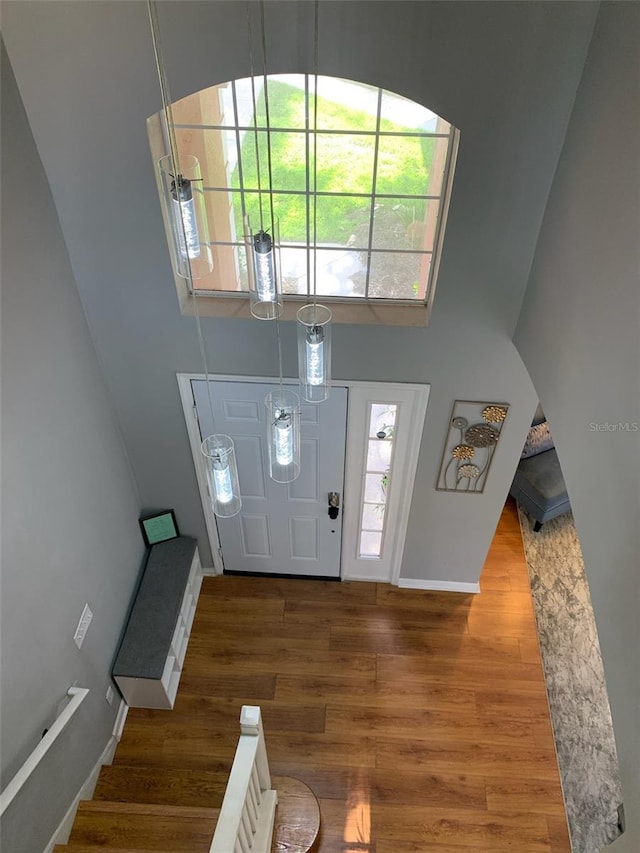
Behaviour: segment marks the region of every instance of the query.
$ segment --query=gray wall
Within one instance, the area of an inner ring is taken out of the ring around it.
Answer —
[[[320,10],[320,72],[376,83],[430,106],[461,129],[462,141],[433,320],[428,330],[338,326],[334,330],[334,372],[342,378],[429,382],[432,388],[402,571],[403,576],[473,583],[478,579],[535,405],[532,385],[510,340],[522,300],[543,212],[597,11],[594,3],[502,3],[322,2]],[[6,2],[3,7],[3,32],[34,134],[49,178],[84,306],[122,427],[144,504],[175,507],[182,530],[200,538],[205,565],[210,558],[174,373],[201,370],[193,320],[178,312],[143,122],[160,107],[145,3]],[[158,3],[173,98],[249,73],[245,4],[237,2]],[[441,494],[433,489],[453,399],[504,400],[513,405],[484,496]],[[276,372],[274,330],[266,323],[208,320],[203,323],[212,372],[261,375]],[[269,71],[313,71],[313,3],[267,3]],[[286,374],[296,374],[294,328],[287,322],[283,331]]]
[[[611,849],[629,851],[640,850],[640,619],[640,430],[640,401],[640,111],[640,5],[633,3],[604,3],[602,7],[546,213],[530,281],[515,338],[550,422],[575,516],[598,628],[616,736],[628,829]],[[618,430],[618,423],[629,424],[632,431]]]
[[[75,285],[51,194],[3,47],[2,52],[2,656],[1,668],[2,786],[10,780],[39,741],[43,728],[50,726],[69,686],[77,682],[91,691],[67,729],[5,815],[2,828],[2,849],[12,853],[42,851],[110,738],[117,706],[110,707],[105,700],[111,662],[141,562],[143,547],[137,523],[138,498]],[[72,640],[85,601],[95,614],[81,651]]]

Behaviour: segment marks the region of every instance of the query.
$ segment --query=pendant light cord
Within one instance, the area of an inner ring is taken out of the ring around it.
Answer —
[[[269,188],[269,209],[273,232],[272,236],[275,240],[275,221],[273,199],[273,176],[272,163],[270,110],[269,105],[267,69],[267,59],[265,13],[265,0],[261,0],[260,6],[261,18],[261,36],[263,60],[263,87],[264,91],[267,149],[268,184]],[[278,366],[279,384],[281,399],[283,394],[283,378],[281,332],[279,318],[279,313],[276,306],[275,320],[278,355]],[[276,292],[277,293],[279,271],[277,267],[276,254],[274,251],[274,276]],[[254,125],[257,125],[257,118],[254,105]]]
[[[148,8],[152,37],[153,48],[163,107],[163,114],[173,170],[176,177],[180,174],[179,163],[179,156],[172,111],[172,106],[166,74],[162,57],[162,49],[156,2],[152,0],[148,0]]]
[[[270,213],[272,229],[275,222],[273,200],[273,182],[272,165],[271,134],[270,112],[268,90],[267,67],[266,33],[265,28],[265,0],[261,0],[261,31],[263,58],[263,80],[265,103],[266,135],[267,143],[267,158],[269,191]],[[277,269],[276,271],[276,281],[277,279]]]
[[[282,350],[280,329],[280,325],[278,317],[276,315],[276,331],[278,354],[279,383],[280,390],[282,398],[283,388],[283,379],[282,356]]]
[[[258,190],[259,211],[260,223],[260,230],[264,232],[263,205],[260,167],[259,138],[257,123],[257,103],[254,74],[253,41],[251,21],[250,4],[249,0],[247,0],[246,8],[247,18],[248,42],[250,66],[250,73],[254,127],[255,156],[256,160],[256,171]]]
[[[175,181],[178,182],[180,173],[178,148],[168,83],[162,56],[162,50],[159,25],[155,0],[148,0],[148,7],[153,46],[163,107],[163,114]],[[190,259],[187,255],[186,262],[189,287],[193,302],[200,353],[204,370],[206,387],[212,427],[212,434],[215,434],[215,422],[213,404],[204,338],[202,332],[198,302],[193,283]],[[186,235],[183,217],[179,217],[186,244]]]
[[[317,137],[318,78],[318,31],[319,9],[319,0],[315,0],[314,29],[314,104],[313,131],[314,135],[313,184],[314,193],[313,214],[313,247],[314,251],[313,278],[313,291],[314,323],[316,319],[317,285]]]

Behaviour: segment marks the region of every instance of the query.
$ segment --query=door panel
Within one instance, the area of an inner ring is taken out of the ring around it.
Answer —
[[[266,450],[259,436],[233,435],[236,450],[236,454],[242,498],[265,499],[267,494],[266,480],[268,475],[266,471]]]
[[[339,577],[342,533],[342,509],[335,522],[328,517],[328,493],[333,490],[343,494],[347,398],[347,388],[334,387],[328,400],[318,405],[301,403],[301,474],[294,482],[287,484],[276,483],[269,478],[264,398],[276,385],[267,383],[211,381],[211,386],[216,432],[227,434],[234,438],[243,508],[237,517],[217,520],[225,570],[331,577]],[[202,437],[213,433],[206,384],[203,380],[191,380]]]
[[[272,558],[271,541],[268,516],[264,515],[249,515],[241,512],[239,516],[240,523],[241,545],[241,552],[243,557],[259,557],[268,559]]]

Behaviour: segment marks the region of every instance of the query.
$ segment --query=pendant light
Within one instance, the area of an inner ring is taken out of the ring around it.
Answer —
[[[236,515],[240,510],[242,505],[241,501],[234,444],[230,437],[222,434],[216,434],[208,437],[202,442],[201,449],[205,462],[208,488],[213,510],[216,516],[224,518]]]
[[[287,483],[294,481],[300,474],[300,399],[297,393],[283,386],[282,353],[279,318],[276,318],[276,328],[278,355],[279,385],[277,389],[267,394],[265,398],[269,475],[274,482]]]
[[[300,473],[300,403],[298,395],[280,385],[278,389],[267,394],[265,401],[267,425],[267,436],[270,477],[276,482],[287,483],[294,481]]]
[[[198,159],[190,154],[179,157],[168,84],[162,57],[159,27],[155,0],[148,0],[148,8],[155,59],[163,106],[162,115],[164,120],[163,129],[169,154],[159,159],[157,164],[163,217],[168,238],[171,258],[175,274],[188,280],[189,288],[193,293],[193,280],[207,276],[213,270],[213,255],[210,243],[201,171]]]
[[[255,151],[258,192],[258,214],[246,215],[244,220],[245,242],[251,313],[256,319],[271,320],[279,318],[283,312],[283,300],[280,285],[280,245],[279,224],[274,214],[273,197],[271,136],[268,89],[264,11],[264,0],[260,5],[263,64],[263,85],[266,127],[262,132],[266,134],[269,209],[264,211],[261,171],[257,102],[255,86],[250,6],[247,2],[247,12]]]
[[[160,34],[155,0],[147,0],[155,58],[163,105],[164,130],[170,153],[158,162],[163,195],[163,212],[172,250],[172,260],[177,273],[187,279],[193,299],[197,333],[203,365],[212,427],[215,425],[211,386],[197,300],[194,294],[193,280],[209,273],[213,266],[206,219],[200,168],[196,157],[187,156],[179,157],[167,80],[161,53]],[[201,450],[204,458],[209,496],[212,510],[217,517],[226,518],[238,514],[242,506],[234,444],[230,436],[214,433],[203,440]]]
[[[300,391],[303,399],[309,402],[321,402],[327,399],[329,395],[331,376],[331,311],[326,307],[315,302],[298,309],[297,316],[298,357]]]
[[[331,312],[327,307],[317,304],[317,113],[318,91],[318,14],[319,2],[315,0],[314,60],[313,163],[313,303],[299,308],[297,315],[298,360],[300,392],[303,399],[309,402],[322,402],[329,397],[331,381]],[[308,248],[307,259],[307,277],[309,278],[310,268]]]
[[[279,285],[280,257],[279,224],[277,219],[273,218],[270,224],[266,223],[261,211],[258,220],[248,215],[245,218],[245,245],[247,256],[247,264],[251,313],[256,319],[273,320],[280,317],[283,311],[283,300]]]
[[[209,275],[213,268],[213,255],[209,239],[209,234],[199,160],[191,155],[181,155],[179,164],[173,154],[169,154],[159,159],[158,166],[164,220],[168,236],[172,264],[177,275],[188,280],[198,279]]]
[[[265,400],[269,477],[277,483],[288,483],[294,481],[300,474],[300,400],[298,394],[283,386],[282,351],[279,320],[284,306],[279,286],[279,274],[280,268],[278,223],[274,215],[269,103],[265,27],[264,0],[260,1],[263,68],[263,85],[265,108],[268,177],[269,217],[268,223],[263,207],[257,122],[257,102],[255,92],[250,6],[247,2],[247,19],[248,25],[257,173],[259,200],[259,216],[257,225],[247,216],[245,220],[245,241],[247,252],[252,315],[260,319],[275,319],[279,384],[277,389],[267,394]]]

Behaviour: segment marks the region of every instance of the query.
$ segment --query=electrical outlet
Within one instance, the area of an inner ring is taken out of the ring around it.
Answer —
[[[109,705],[113,705],[114,700],[115,696],[115,692],[112,686],[110,684],[107,688],[106,693],[106,701],[107,701]]]
[[[87,602],[84,608],[74,635],[74,640],[79,650],[82,645],[93,616],[93,614]]]

